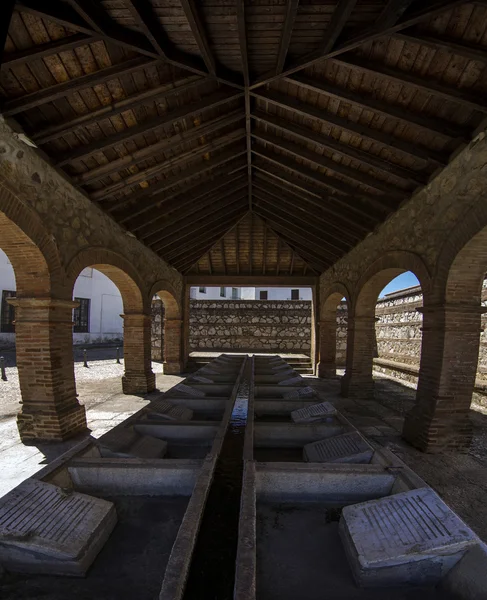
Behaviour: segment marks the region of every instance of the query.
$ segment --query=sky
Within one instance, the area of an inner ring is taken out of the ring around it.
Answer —
[[[383,297],[385,295],[405,288],[415,286],[420,284],[417,278],[412,272],[408,271],[400,275],[394,279],[383,289],[379,295],[379,297]]]

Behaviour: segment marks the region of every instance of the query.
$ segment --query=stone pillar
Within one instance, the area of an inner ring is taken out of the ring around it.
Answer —
[[[164,334],[165,346],[165,360],[163,364],[163,373],[168,375],[181,373],[184,367],[182,359],[183,325],[183,319],[170,319],[166,318],[165,323],[165,330]]]
[[[139,314],[127,314],[121,315],[124,320],[124,351],[125,373],[122,379],[123,392],[126,394],[145,394],[155,389],[155,375],[151,369],[151,316],[146,314],[141,313]]]
[[[319,352],[318,375],[321,378],[336,377],[336,341],[337,323],[336,316],[319,322]]]
[[[341,382],[341,394],[346,397],[362,399],[373,398],[374,391],[373,372],[373,358],[376,353],[375,330],[375,325],[376,321],[375,316],[350,316],[348,320],[347,350],[346,363],[346,371]]]
[[[458,450],[465,450],[469,448],[471,437],[471,426],[469,418],[470,407],[476,376],[481,328],[481,315],[487,309],[478,305],[458,304],[443,304],[416,309],[423,313],[423,330],[421,362],[417,392],[416,403],[406,418],[403,430],[403,437],[417,448],[427,452],[436,452],[453,449]]]
[[[19,380],[22,397],[22,408],[17,420],[20,437],[24,443],[47,442],[61,441],[87,430],[85,408],[78,403],[76,393],[72,344],[72,336],[73,322],[72,311],[79,303],[57,299],[13,298],[8,301],[15,307],[15,313],[16,350]]]

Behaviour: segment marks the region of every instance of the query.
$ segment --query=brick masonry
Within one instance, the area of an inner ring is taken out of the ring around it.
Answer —
[[[190,351],[229,351],[282,352],[311,354],[311,301],[275,301],[241,300],[225,301],[190,300]]]

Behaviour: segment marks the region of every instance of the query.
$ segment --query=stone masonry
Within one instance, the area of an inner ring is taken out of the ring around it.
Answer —
[[[243,300],[225,301],[191,300],[190,307],[190,351],[225,351],[303,353],[309,355],[311,347],[311,301],[273,301]]]

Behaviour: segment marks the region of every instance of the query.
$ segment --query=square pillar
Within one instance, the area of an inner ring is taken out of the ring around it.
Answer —
[[[443,304],[416,309],[423,314],[423,332],[421,362],[415,407],[407,414],[403,430],[403,437],[414,446],[426,452],[438,452],[448,450],[467,451],[471,442],[470,406],[476,377],[481,328],[481,316],[487,309],[478,305]]]
[[[17,418],[18,429],[23,443],[50,442],[62,441],[87,430],[85,408],[78,403],[76,394],[72,343],[73,316],[72,311],[78,304],[77,302],[47,298],[43,299],[29,298],[13,298],[8,301],[16,310],[15,323],[17,364],[22,400],[22,408]]]
[[[183,319],[166,319],[164,335],[165,349],[164,353],[165,359],[163,365],[163,374],[172,375],[180,374],[184,369],[184,365],[182,359],[183,337]]]
[[[373,316],[359,316],[349,317],[348,324],[346,371],[341,382],[341,392],[344,397],[362,399],[373,398],[374,394],[373,369],[373,359],[376,353],[376,343],[375,328],[376,318]]]
[[[140,314],[127,314],[121,315],[124,321],[124,351],[125,373],[122,379],[123,392],[126,394],[145,394],[155,390],[155,375],[152,371],[151,366],[151,316],[146,314]]]
[[[336,377],[336,342],[337,322],[336,317],[319,321],[319,352],[318,375],[321,378],[325,378]]]

